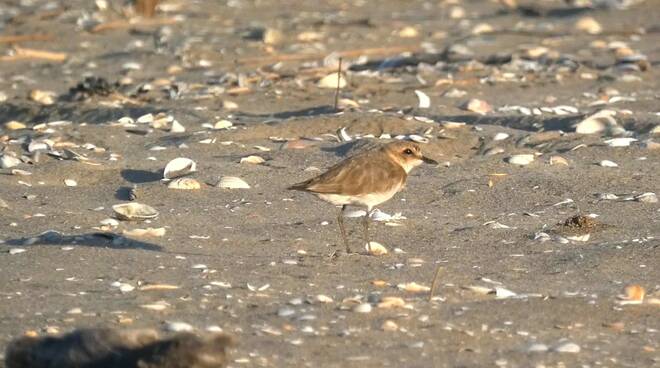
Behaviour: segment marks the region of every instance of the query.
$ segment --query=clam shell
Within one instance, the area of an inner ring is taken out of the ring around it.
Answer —
[[[200,183],[196,180],[192,178],[178,178],[173,180],[168,184],[168,188],[172,189],[191,190],[197,190],[201,188]]]
[[[222,188],[231,189],[249,189],[250,187],[248,183],[237,177],[227,176],[221,178],[217,186]]]
[[[520,154],[516,155],[513,155],[507,158],[507,162],[511,164],[524,166],[529,164],[534,161],[535,157],[533,154]]]
[[[386,255],[388,252],[387,248],[386,248],[381,244],[377,242],[370,242],[367,244],[365,244],[365,248],[369,255],[377,256]]]
[[[153,219],[159,215],[158,211],[152,207],[147,205],[135,202],[130,203],[118,204],[111,207],[115,213],[117,218],[121,220],[140,220]]]
[[[264,163],[265,161],[262,157],[254,155],[252,155],[245,157],[241,158],[240,163],[259,164]]]
[[[196,171],[196,163],[192,160],[188,158],[180,157],[172,160],[168,163],[164,169],[164,173],[163,175],[165,179],[171,179],[185,175],[190,173]]]

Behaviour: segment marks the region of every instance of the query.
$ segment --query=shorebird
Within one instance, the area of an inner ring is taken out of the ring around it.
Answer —
[[[356,206],[366,208],[366,213],[363,219],[364,237],[366,244],[370,244],[369,239],[369,218],[374,207],[388,200],[403,189],[409,172],[414,168],[422,163],[437,164],[435,160],[425,157],[422,153],[419,144],[409,141],[395,141],[360,153],[344,160],[335,165],[319,176],[291,186],[287,189],[312,193],[322,200],[341,207],[337,219],[340,231],[347,253],[351,253],[344,225],[343,215],[347,206]]]

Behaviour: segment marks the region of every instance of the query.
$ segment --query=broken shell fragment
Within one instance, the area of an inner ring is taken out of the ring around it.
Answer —
[[[217,185],[219,187],[229,189],[249,189],[250,187],[248,183],[237,177],[227,176],[221,178]]]
[[[492,111],[492,107],[485,101],[477,99],[472,99],[467,102],[461,106],[462,109],[484,115]]]
[[[164,179],[171,179],[185,175],[189,174],[196,171],[196,163],[192,160],[188,158],[180,157],[172,160],[168,163],[164,169],[164,174],[163,172]]]
[[[142,204],[135,202],[129,203],[119,204],[112,206],[113,211],[114,211],[117,218],[121,220],[133,221],[136,220],[144,220],[156,218],[159,214],[157,210],[152,207],[148,205]]]
[[[430,291],[430,287],[418,284],[415,282],[409,282],[411,283],[407,283],[399,284],[398,283],[397,288],[404,291],[416,293],[422,292],[426,292]]]
[[[599,165],[602,167],[607,167],[611,168],[618,167],[618,163],[617,165],[615,162],[608,160],[603,160],[599,162]]]
[[[560,165],[569,166],[569,164],[568,160],[563,157],[559,156],[551,156],[549,161],[550,165]]]
[[[601,24],[591,17],[583,17],[578,20],[575,24],[575,29],[585,32],[589,34],[598,34],[602,32],[602,28]]]
[[[254,155],[252,155],[245,157],[241,158],[240,163],[259,164],[264,163],[265,161],[262,157]]]
[[[633,138],[625,138],[621,137],[623,138],[615,138],[604,141],[608,146],[613,147],[624,147],[631,146],[629,145],[633,142],[639,141],[637,139]]]
[[[73,187],[77,186],[77,182],[75,180],[71,179],[66,179],[65,178],[64,183],[67,187]]]
[[[506,161],[511,164],[523,166],[527,165],[534,161],[535,157],[535,155],[531,154],[519,154],[517,155],[513,155],[507,158]]]
[[[52,105],[55,101],[56,93],[51,91],[47,91],[35,89],[35,90],[30,91],[29,96],[30,99],[43,105]]]
[[[0,168],[5,169],[14,167],[20,164],[21,160],[13,156],[12,156],[5,154],[0,157]]]
[[[377,242],[372,241],[365,245],[365,248],[369,255],[377,256],[385,255],[389,252],[388,251],[383,245]]]
[[[418,107],[422,109],[430,108],[431,104],[429,96],[425,93],[419,90],[416,90],[414,91],[417,96],[419,102],[418,103]]]
[[[126,230],[122,233],[127,236],[138,237],[161,237],[165,235],[166,231],[165,227],[157,228],[150,228],[143,229],[138,229]]]
[[[189,190],[197,190],[201,188],[200,183],[196,180],[192,178],[178,178],[173,180],[168,184],[168,188],[172,189]]]
[[[656,203],[658,202],[658,198],[656,194],[652,192],[648,192],[640,194],[634,197],[634,200],[638,202],[651,203]]]
[[[377,306],[379,308],[391,309],[392,308],[401,308],[405,306],[406,304],[404,300],[402,298],[398,297],[384,297]]]

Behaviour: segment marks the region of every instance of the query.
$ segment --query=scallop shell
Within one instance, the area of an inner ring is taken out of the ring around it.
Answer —
[[[189,190],[197,190],[201,188],[200,183],[196,180],[192,178],[178,178],[173,180],[168,184],[168,188],[172,189]]]
[[[140,220],[153,219],[159,215],[158,211],[153,208],[153,207],[135,202],[129,203],[119,204],[112,206],[117,218],[121,220]]]
[[[188,158],[181,157],[171,160],[165,167],[163,175],[165,179],[171,179],[185,175],[196,171],[196,163],[192,160]]]
[[[250,185],[246,182],[238,177],[227,176],[221,178],[217,186],[222,188],[231,189],[249,189]]]
[[[369,255],[377,256],[385,255],[389,252],[388,251],[382,244],[375,242],[370,242],[364,246]]]

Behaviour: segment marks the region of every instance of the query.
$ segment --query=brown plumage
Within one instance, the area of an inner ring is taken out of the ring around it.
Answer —
[[[438,164],[434,160],[424,157],[418,144],[410,141],[396,141],[360,153],[345,160],[335,165],[322,174],[303,182],[293,185],[287,189],[309,192],[329,203],[342,206],[338,219],[341,234],[348,252],[350,252],[343,222],[343,212],[346,206],[351,205],[364,207],[368,210],[364,218],[365,241],[369,244],[368,231],[368,221],[371,210],[379,204],[388,200],[403,188],[409,171],[424,162]]]

